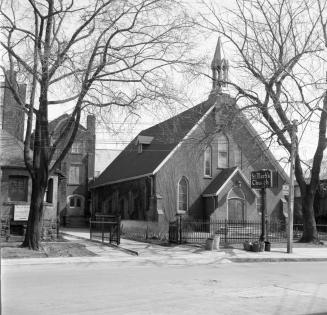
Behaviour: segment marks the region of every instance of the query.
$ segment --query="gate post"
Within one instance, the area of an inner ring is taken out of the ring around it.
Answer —
[[[181,244],[182,242],[182,217],[181,215],[177,216],[179,217],[178,220],[179,230],[179,234],[178,243]]]
[[[102,243],[104,243],[104,219],[102,216]]]
[[[227,244],[227,240],[228,228],[227,219],[225,219],[224,235],[225,240],[225,244]]]

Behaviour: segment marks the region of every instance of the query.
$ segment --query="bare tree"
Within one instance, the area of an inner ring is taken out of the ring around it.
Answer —
[[[295,156],[295,176],[301,192],[304,230],[301,242],[312,242],[317,241],[317,232],[313,206],[314,198],[319,182],[319,174],[324,151],[327,144],[326,132],[327,112],[327,97],[325,91],[325,77],[322,71],[324,46],[324,38],[326,41],[326,1],[296,0],[236,0],[236,7],[220,15],[216,11],[214,6],[206,3],[209,14],[203,16],[205,27],[222,35],[236,51],[236,59],[234,63],[240,79],[231,79],[221,82],[236,92],[236,96],[243,110],[248,111],[262,123],[273,138],[290,154],[291,144],[292,121],[296,119],[298,123],[299,132],[296,139],[297,149]],[[314,154],[313,163],[309,180],[305,178],[301,158],[302,135],[307,131],[310,124],[316,125],[319,130],[316,148]]]
[[[183,7],[176,0],[98,0],[94,1],[50,0],[44,1],[30,0],[25,3],[7,0],[2,0],[0,7],[2,24],[1,29],[4,35],[1,45],[6,66],[10,71],[14,71],[30,85],[29,101],[22,100],[12,79],[3,68],[8,83],[17,102],[22,106],[27,116],[27,123],[24,147],[24,157],[26,166],[32,179],[32,194],[26,235],[22,246],[34,249],[39,249],[40,231],[40,222],[43,211],[43,201],[49,176],[55,171],[71,147],[77,132],[82,110],[87,106],[96,106],[100,108],[115,106],[128,107],[132,110],[141,104],[168,99],[175,96],[167,80],[169,72],[186,63],[188,58],[188,33],[194,22],[187,15]],[[58,106],[69,102],[74,106],[69,120],[58,139],[52,144],[49,133],[48,112],[50,106]],[[27,153],[33,144],[33,158]],[[35,125],[34,140],[30,136]]]

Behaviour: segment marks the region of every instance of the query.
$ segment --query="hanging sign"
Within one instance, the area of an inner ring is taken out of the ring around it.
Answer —
[[[264,170],[260,170],[251,172],[251,188],[257,189],[270,188],[273,186],[272,173],[272,171],[271,170],[263,169]]]

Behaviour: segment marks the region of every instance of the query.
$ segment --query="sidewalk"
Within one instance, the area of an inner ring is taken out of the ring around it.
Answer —
[[[124,239],[121,239],[121,246],[110,246],[95,242],[89,240],[89,231],[86,229],[67,229],[62,229],[65,238],[71,241],[83,244],[89,250],[99,255],[95,257],[69,257],[47,258],[13,259],[2,260],[2,265],[40,264],[53,263],[72,263],[113,262],[127,262],[135,264],[143,264],[183,265],[206,264],[240,262],[270,262],[293,261],[327,261],[327,247],[323,246],[315,248],[293,248],[293,253],[289,255],[286,251],[286,247],[272,248],[270,252],[263,252],[255,253],[233,248],[229,249],[224,248],[214,251],[207,251],[202,248],[187,245],[169,246],[163,246]]]

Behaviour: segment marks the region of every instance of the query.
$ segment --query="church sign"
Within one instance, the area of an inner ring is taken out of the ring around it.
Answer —
[[[260,170],[251,172],[251,188],[258,189],[270,188],[273,186],[273,182],[272,178],[273,178],[271,170],[263,169],[264,170]]]

